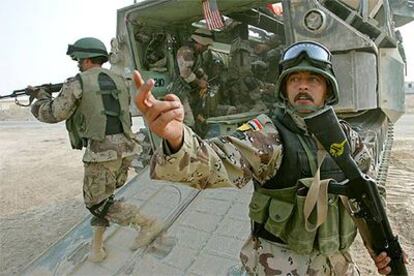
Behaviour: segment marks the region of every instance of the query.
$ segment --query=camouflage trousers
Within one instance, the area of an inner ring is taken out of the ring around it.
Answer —
[[[116,190],[124,185],[127,179],[127,177],[129,166],[133,157],[124,158],[110,161],[100,162],[84,162],[84,168],[85,172],[83,189],[84,201],[87,208],[90,208],[100,203],[110,200]],[[136,217],[145,218],[140,213],[137,207],[122,200],[114,200],[113,204],[111,204],[107,211],[105,218],[101,218],[94,216],[91,221],[91,226],[108,226],[110,221],[122,225],[129,225]],[[103,206],[97,209],[98,211],[102,211],[104,204],[101,205]]]
[[[272,242],[260,238],[250,237],[245,243],[240,252],[240,258],[246,272],[250,275],[328,275],[354,276],[359,275],[359,271],[350,254],[348,251],[336,253],[328,256],[317,252],[307,255],[300,255],[289,249],[287,245]]]

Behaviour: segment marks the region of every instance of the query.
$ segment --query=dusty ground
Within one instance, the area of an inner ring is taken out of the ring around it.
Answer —
[[[16,274],[30,261],[45,250],[85,216],[86,212],[83,206],[81,190],[83,170],[81,160],[82,152],[70,150],[64,124],[51,125],[41,124],[35,121],[31,116],[29,110],[18,107],[11,103],[0,102],[0,251],[0,275]],[[395,232],[399,234],[402,243],[406,251],[410,252],[411,262],[413,264],[414,248],[414,213],[413,197],[414,183],[414,135],[396,135],[391,158],[388,188],[388,212]],[[354,248],[356,259],[362,270],[362,275],[375,275],[372,263],[365,250],[359,241]],[[409,118],[413,118],[414,108],[414,95],[407,97]],[[414,273],[413,265],[409,265],[410,272]]]

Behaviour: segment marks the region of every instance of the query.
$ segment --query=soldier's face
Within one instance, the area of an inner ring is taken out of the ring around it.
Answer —
[[[84,72],[85,70],[85,64],[84,66],[85,62],[85,59],[82,59],[78,60],[78,67],[80,72]]]
[[[289,103],[293,106],[298,113],[311,113],[316,109],[322,107],[325,103],[326,98],[327,94],[327,82],[325,78],[321,75],[312,72],[306,71],[301,72],[295,72],[289,75],[286,80],[286,92]]]
[[[195,43],[194,45],[194,49],[195,49],[197,53],[201,53],[205,51],[208,47],[208,46],[203,45],[199,43]]]
[[[96,67],[96,64],[92,63],[91,59],[87,58],[85,59],[80,59],[78,62],[78,67],[80,72],[83,72],[88,70],[92,68],[92,67]]]

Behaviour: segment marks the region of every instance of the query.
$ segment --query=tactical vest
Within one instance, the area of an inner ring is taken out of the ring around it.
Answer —
[[[255,189],[249,207],[249,216],[254,226],[253,234],[269,240],[288,244],[289,248],[300,254],[310,254],[314,249],[324,254],[328,254],[349,248],[356,236],[356,228],[350,216],[337,195],[329,194],[328,213],[326,221],[315,230],[310,232],[306,230],[303,209],[308,187],[303,183],[302,179],[313,177],[317,167],[316,163],[317,146],[314,140],[297,127],[289,115],[278,114],[273,120],[279,132],[284,147],[283,158],[280,168],[274,177],[262,185],[256,182],[254,184]],[[337,181],[345,180],[342,172],[330,157],[326,157],[320,168],[321,179],[333,178]],[[310,219],[315,221],[317,217],[313,213]]]
[[[108,135],[119,133],[123,133],[130,138],[133,136],[131,129],[131,119],[129,109],[129,100],[130,102],[129,90],[122,77],[104,68],[94,68],[78,74],[82,87],[82,97],[78,106],[74,114],[66,122],[66,126],[69,133],[72,148],[76,149],[80,149],[86,145],[86,140],[91,139],[101,141]]]

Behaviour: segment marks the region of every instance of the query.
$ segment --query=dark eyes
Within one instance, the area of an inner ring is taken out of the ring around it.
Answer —
[[[292,76],[288,78],[288,82],[291,83],[295,83],[299,82],[303,79],[304,79],[309,82],[314,83],[319,83],[323,80],[317,76],[311,76],[304,78],[297,76]]]

